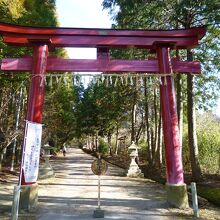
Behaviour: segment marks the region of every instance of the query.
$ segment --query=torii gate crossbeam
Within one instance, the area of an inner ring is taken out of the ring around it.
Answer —
[[[178,207],[186,207],[188,203],[186,185],[184,184],[180,142],[177,115],[175,95],[172,73],[182,73],[199,74],[201,71],[200,63],[195,61],[189,62],[179,60],[175,58],[171,59],[170,54],[170,50],[175,49],[188,49],[197,46],[200,39],[205,35],[206,31],[205,27],[177,30],[125,30],[101,29],[63,28],[30,27],[0,23],[0,33],[3,37],[3,41],[7,44],[17,46],[33,47],[33,57],[23,58],[7,58],[1,60],[1,71],[31,71],[32,73],[30,89],[28,99],[28,103],[26,120],[38,124],[42,124],[42,116],[45,86],[42,79],[45,75],[47,71],[54,71],[69,72],[76,71],[87,72],[91,71],[104,72],[130,72],[158,74],[162,77],[162,83],[160,87],[160,95],[166,158],[168,202],[172,205]],[[52,50],[57,47],[82,47],[97,48],[97,59],[93,60],[78,60],[57,58],[48,56],[48,51]],[[149,49],[155,52],[157,58],[146,60],[111,60],[109,50],[112,48],[136,48]],[[22,179],[23,191],[32,187],[36,181],[28,181],[24,178],[27,171],[22,168]],[[35,202],[31,202],[29,196],[26,190],[26,198],[28,202],[24,204],[24,208],[35,206]]]

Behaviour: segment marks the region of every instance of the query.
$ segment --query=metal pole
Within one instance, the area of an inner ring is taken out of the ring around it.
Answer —
[[[98,208],[99,210],[101,206],[100,201],[100,174],[98,177]]]
[[[100,195],[100,185],[101,179],[100,181],[101,178],[99,174],[98,177],[98,208],[94,210],[93,217],[94,218],[104,218],[104,210],[101,210],[101,206]]]
[[[193,212],[195,217],[199,217],[198,201],[197,195],[196,184],[195,182],[194,182],[192,182],[191,185],[192,198],[193,208]]]
[[[22,82],[20,90],[19,99],[17,104],[18,110],[17,109],[16,124],[15,128],[16,132],[18,130],[19,122],[20,113],[21,107],[21,103],[20,103],[22,98],[23,88],[22,89],[23,85],[23,82]],[[17,138],[16,137],[13,144],[12,158],[11,165],[11,169],[9,170],[13,171],[14,170],[15,156],[16,146],[17,142]]]
[[[11,220],[17,220],[18,218],[19,203],[20,197],[20,185],[16,185],[18,186],[14,186],[14,194],[12,207]]]
[[[18,185],[14,186],[14,192],[13,197],[14,195],[13,199],[12,210],[11,220],[17,220],[18,218],[19,209],[20,197],[21,187],[22,175],[22,171],[24,163],[24,157],[25,151],[25,147],[23,147],[22,157],[21,162],[20,169],[19,180]],[[26,120],[24,135],[24,143],[25,141],[26,135],[28,127],[28,124]]]

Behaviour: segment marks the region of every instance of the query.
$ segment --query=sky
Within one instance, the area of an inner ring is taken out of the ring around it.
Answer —
[[[57,11],[58,15],[58,19],[61,27],[92,28],[111,28],[111,24],[110,17],[107,11],[103,11],[101,5],[103,0],[56,0]],[[70,58],[75,59],[96,59],[96,48],[68,48],[67,50]]]
[[[58,19],[61,27],[94,28],[111,28],[112,23],[107,11],[103,11],[101,5],[103,0],[56,0],[57,11],[58,15]],[[75,59],[96,59],[96,48],[68,48],[67,50],[70,58]],[[216,114],[220,116],[220,101],[219,99],[218,106],[214,111]]]

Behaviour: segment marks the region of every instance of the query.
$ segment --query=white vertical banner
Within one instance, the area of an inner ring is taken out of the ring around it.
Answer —
[[[40,154],[41,141],[42,133],[42,124],[36,123],[31,122],[27,121],[26,128],[26,132],[25,143],[23,168],[25,180],[25,182],[36,182],[38,177],[39,160]]]

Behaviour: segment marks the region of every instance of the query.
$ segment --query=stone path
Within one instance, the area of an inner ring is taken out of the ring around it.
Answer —
[[[84,153],[79,149],[71,148],[65,157],[60,157],[51,163],[55,170],[56,176],[55,178],[48,180],[40,181],[39,194],[39,207],[37,215],[39,220],[78,219],[93,219],[92,215],[97,206],[97,177],[93,175],[90,167],[94,158]],[[101,181],[101,205],[105,212],[105,219],[121,219],[125,220],[140,219],[173,219],[166,208],[165,196],[163,186],[149,180],[135,180],[125,177],[125,170],[110,165],[106,176],[102,176]]]
[[[93,219],[93,212],[97,207],[97,177],[92,174],[90,166],[94,158],[77,148],[70,148],[66,157],[60,156],[51,162],[56,174],[55,178],[48,179],[39,181],[39,200],[38,209],[36,215],[32,215],[19,217],[19,220],[29,220],[33,219],[42,220],[86,220]],[[102,176],[101,185],[101,205],[103,210],[105,210],[105,219],[108,220],[118,219],[123,220],[140,220],[193,219],[191,209],[182,211],[177,209],[169,209],[166,203],[164,187],[161,185],[146,179],[130,179],[126,177],[124,170],[110,165],[106,176]],[[11,208],[13,188],[17,181],[14,176],[9,183],[0,185],[0,219],[8,220]],[[214,211],[209,207],[211,211],[206,216],[208,217],[203,219],[218,219],[219,209]]]

